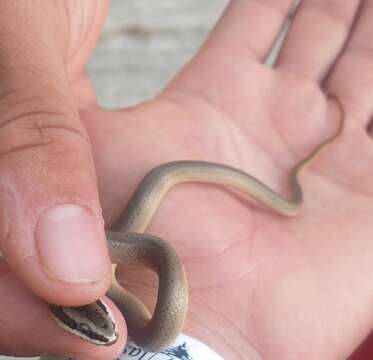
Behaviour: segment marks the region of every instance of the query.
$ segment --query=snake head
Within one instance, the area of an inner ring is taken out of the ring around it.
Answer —
[[[75,307],[66,307],[53,305],[49,305],[52,313],[56,321],[66,330],[74,335],[79,337],[91,343],[98,345],[103,345],[108,346],[114,344],[118,338],[118,334],[113,316],[108,306],[105,305],[103,301],[99,300],[95,302],[87,305]]]

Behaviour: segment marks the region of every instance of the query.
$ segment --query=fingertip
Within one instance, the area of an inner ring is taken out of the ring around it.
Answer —
[[[12,236],[3,245],[4,254],[9,265],[27,287],[44,300],[57,305],[76,306],[92,302],[103,296],[110,287],[112,276],[111,263],[108,251],[102,220],[86,208],[80,205],[71,203],[66,203],[53,206],[41,211],[35,222],[34,231],[27,234],[20,234],[19,230],[11,232]],[[16,242],[10,241],[12,237],[22,240]]]
[[[41,214],[37,222],[35,233],[35,239],[36,247],[40,263],[47,277],[56,280],[72,284],[83,284],[99,282],[107,273],[109,269],[107,245],[106,246],[102,229],[98,225],[98,221],[90,212],[80,205],[68,203],[57,205],[47,210]]]

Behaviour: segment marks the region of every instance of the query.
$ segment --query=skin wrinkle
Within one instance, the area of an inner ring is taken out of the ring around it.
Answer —
[[[297,75],[297,77],[311,83],[315,81],[314,76],[311,75],[313,74],[309,74],[302,72],[300,68],[292,66],[293,65],[291,61],[289,60],[287,60],[285,64],[281,64],[281,69],[283,72],[288,74],[288,76],[292,76]],[[323,77],[323,76],[320,76],[319,82],[320,80],[320,83]]]
[[[83,139],[86,144],[87,142],[87,145],[90,145],[90,142],[88,137],[83,134],[78,130],[72,127],[66,126],[57,126],[50,125],[52,126],[39,126],[35,127],[35,129],[39,131],[41,133],[45,132],[49,130],[59,130],[64,132],[68,132],[74,135],[78,136],[78,138]],[[45,137],[45,134],[42,134],[42,137]],[[28,128],[31,130],[34,128],[32,128]],[[57,139],[59,138],[58,136]]]
[[[277,130],[278,137],[284,147],[288,149],[289,153],[292,153],[293,157],[293,161],[296,161],[296,157],[294,153],[293,154],[281,131],[279,131],[278,126],[278,122],[274,120],[277,118],[275,117],[271,111],[268,111],[270,119],[271,119],[270,125],[275,127]],[[254,142],[266,155],[271,161],[273,163],[273,167],[277,166],[281,168],[282,167],[281,171],[286,171],[288,167],[280,163],[282,162],[285,157],[286,156],[282,156],[278,158],[275,158],[272,154],[272,156],[269,155],[270,151],[266,150],[261,147],[260,146],[258,142]],[[238,124],[240,128],[240,129],[244,131],[244,127],[240,124]],[[271,109],[271,107],[267,105],[265,109]],[[277,165],[281,164],[281,166]],[[248,135],[250,135],[249,132]]]
[[[66,94],[63,94],[62,91],[64,87],[62,86],[64,82],[62,78],[59,78],[58,73],[55,69],[51,69],[47,70],[43,69],[43,63],[37,66],[35,63],[32,65],[26,64],[28,65],[18,65],[9,66],[13,64],[8,62],[7,66],[3,64],[1,65],[0,72],[5,72],[7,73],[12,72],[14,79],[11,84],[7,84],[7,91],[9,91],[9,85],[19,86],[18,79],[22,79],[22,81],[25,77],[29,80],[32,80],[33,89],[40,85],[42,90],[45,90],[46,85],[50,86],[53,91],[54,95],[59,94],[63,100],[66,98]],[[30,72],[33,75],[30,78]],[[22,53],[19,55],[23,55],[23,51]]]
[[[233,345],[232,347],[232,342],[225,336],[218,331],[217,332],[216,327],[212,328],[208,327],[205,323],[194,319],[198,319],[198,316],[191,316],[191,318],[188,322],[190,325],[190,327],[197,330],[196,332],[197,334],[201,334],[202,332],[202,336],[203,338],[203,334],[214,334],[214,340],[215,338],[217,343],[221,343],[233,353],[237,354],[237,350]],[[186,324],[186,331],[188,334],[188,324]],[[247,341],[247,339],[245,339],[245,344]],[[202,308],[206,308],[206,304],[205,306]],[[220,319],[221,317],[217,318]]]
[[[223,120],[223,125],[225,122],[225,130],[228,136],[229,144],[225,147],[231,150],[234,155],[237,161],[237,167],[241,169],[244,168],[244,159],[243,161],[244,156],[242,152],[240,152],[238,137],[242,137],[242,134],[233,130],[232,124],[237,125],[233,122],[229,123],[228,121],[224,122]],[[220,158],[223,158],[223,153],[224,151],[222,147],[217,144],[216,147],[216,153],[220,152],[221,153]]]
[[[253,306],[250,306],[248,311],[249,317],[249,321],[247,324],[247,328],[246,330],[249,335],[250,331],[250,326],[252,327],[251,334],[255,334],[259,333],[257,326],[259,327],[259,325],[257,325],[255,313],[253,310],[255,306],[251,305]],[[255,285],[250,293],[248,299],[248,303],[252,304],[256,304],[256,298],[257,290],[256,292],[257,287]],[[264,354],[258,349],[261,349],[260,342],[257,337],[254,339],[252,339],[252,344],[263,360],[264,358]],[[255,281],[256,285],[260,280],[259,274],[258,272],[254,275],[256,275]]]
[[[213,100],[204,95],[197,92],[199,96],[200,99],[203,99],[204,103],[211,109],[215,112],[224,114],[226,118],[224,120],[228,120],[232,124],[236,125],[239,129],[239,130],[247,135],[251,135],[247,128],[239,121],[230,117],[228,113],[222,108]],[[185,91],[180,91],[182,95],[187,94],[189,98],[193,99],[195,95],[193,91],[187,91],[183,90]],[[262,147],[258,146],[260,145],[254,140],[256,139],[251,139],[260,150],[267,155],[267,157],[273,160]]]
[[[222,123],[227,120],[233,122],[231,117],[225,110],[218,106],[218,104],[210,97],[206,96],[206,94],[201,93],[197,90],[187,90],[185,89],[181,90],[177,90],[172,90],[172,97],[163,94],[162,99],[168,98],[173,106],[178,103],[179,99],[187,99],[186,103],[189,103],[188,99],[189,100],[197,101],[195,99],[196,95],[199,102],[203,104],[204,107],[211,111],[215,115],[211,118],[215,118],[218,116]]]
[[[361,191],[363,190],[357,188],[350,185],[347,186],[344,182],[337,180],[339,179],[336,175],[335,179],[330,176],[326,176],[319,174],[323,179],[345,191],[351,191],[357,194],[358,195],[365,197],[373,198],[373,190],[372,193],[371,193],[367,191]]]
[[[47,83],[40,86],[35,85],[32,80],[30,83],[25,86],[16,85],[11,88],[6,89],[6,92],[1,95],[4,102],[9,105],[19,105],[23,104],[27,105],[31,104],[35,106],[40,106],[46,104],[61,104],[60,106],[66,107],[67,104],[72,105],[72,101],[68,101],[69,99],[60,92],[55,91],[54,87]],[[76,109],[69,109],[69,111],[75,110],[74,111],[76,114]],[[7,95],[10,100],[6,99]]]
[[[197,289],[199,293],[200,292],[214,289],[218,289],[227,285],[231,283],[231,284],[238,283],[242,283],[245,278],[246,277],[252,274],[253,271],[257,270],[259,263],[253,265],[243,274],[237,278],[233,278],[229,281],[221,281],[221,282],[211,286],[194,287],[190,289],[191,296]],[[221,317],[225,319],[225,323],[227,323],[231,325],[241,337],[243,339],[243,343],[247,343],[247,336],[242,329],[238,328],[233,322],[232,319],[221,314],[221,312],[217,311],[213,308],[207,307],[213,315],[214,314],[217,318]],[[231,349],[234,354],[237,350],[232,344],[228,337],[222,334],[219,337],[224,344]],[[250,237],[254,238],[253,233],[256,232],[257,228],[256,226],[252,226],[252,234]],[[254,296],[254,291],[250,292],[250,296]],[[251,242],[251,248],[254,244],[254,239]]]
[[[2,159],[6,157],[8,155],[12,155],[19,152],[27,151],[30,149],[43,147],[51,142],[45,142],[47,143],[35,144],[28,144],[21,146],[16,147],[6,151],[0,152],[0,158]]]
[[[194,91],[184,89],[184,90],[172,90],[173,97],[178,96],[182,98],[187,98],[193,99],[197,93],[198,97],[197,98],[205,104],[210,109],[215,113],[219,113],[224,114],[229,121],[233,124],[237,126],[241,131],[248,135],[251,135],[247,129],[238,121],[236,121],[229,116],[229,114],[210,98],[206,97],[204,93],[199,93],[199,91]],[[255,141],[255,138],[250,137],[250,141],[252,141],[267,157],[273,163],[273,167],[277,166],[277,162],[274,158],[269,155],[269,152],[265,151],[259,144],[259,143]],[[171,98],[171,103],[176,101]]]
[[[67,2],[63,1],[66,17],[71,24],[71,18],[70,13],[78,13],[80,16],[78,24],[73,26],[81,29],[85,29],[84,33],[80,30],[78,39],[73,39],[76,41],[72,41],[71,32],[69,32],[70,43],[75,43],[75,47],[69,49],[68,54],[67,61],[74,58],[79,51],[80,51],[81,45],[85,43],[91,32],[92,28],[94,24],[94,17],[92,16],[90,17],[84,14],[86,8],[81,6],[80,2],[75,2],[70,9],[71,2]],[[89,26],[84,25],[84,19],[91,18],[91,21]],[[99,7],[99,3],[95,0],[96,7],[95,12],[96,13]],[[79,6],[79,10],[76,9],[77,6]],[[71,28],[71,26],[66,28]]]
[[[43,45],[44,49],[48,49],[51,45],[49,41],[48,43],[45,38],[41,36],[30,36],[28,39],[30,46],[30,51],[28,56],[33,59],[32,60],[33,66],[33,71],[39,75],[43,75],[44,78],[48,78],[50,74],[46,71],[45,72],[43,66],[43,62],[40,58],[38,65],[40,66],[36,66],[39,57],[37,55],[35,59],[35,53],[37,54],[39,49],[42,47],[39,45]],[[20,51],[18,55],[22,56],[25,53]],[[35,49],[31,49],[31,44],[33,44]],[[53,75],[57,75],[57,73],[53,73]],[[54,52],[58,49],[53,49]],[[15,68],[19,70],[20,67]]]
[[[185,257],[185,260],[190,262],[191,263],[205,264],[209,262],[215,262],[221,258],[226,256],[227,252],[233,248],[233,247],[237,247],[240,243],[244,243],[246,242],[248,238],[252,238],[252,234],[254,233],[254,229],[252,229],[250,235],[249,233],[244,235],[240,238],[236,240],[232,241],[231,240],[228,244],[217,251],[215,249],[214,256],[210,253],[206,255],[206,257],[202,256],[198,256],[198,258],[194,258],[194,260],[189,259]],[[217,242],[217,239],[215,239],[215,242]]]
[[[32,130],[35,129],[41,131],[52,129],[68,131],[74,133],[83,139],[86,143],[90,144],[88,137],[88,135],[79,130],[72,126],[68,126],[67,124],[72,122],[65,112],[54,111],[40,110],[34,110],[36,111],[24,112],[20,114],[9,118],[5,117],[6,120],[0,124],[0,130],[6,126],[25,122],[28,125],[21,128]],[[56,121],[56,119],[63,119],[58,121],[65,125],[53,125]]]
[[[242,157],[238,150],[238,146],[236,141],[234,141],[234,133],[232,130],[231,125],[227,122],[223,121],[223,124],[227,124],[225,126],[224,125],[227,136],[227,140],[225,141],[230,143],[229,144],[223,143],[225,144],[219,144],[219,141],[215,141],[214,152],[217,156],[217,158],[223,158],[226,151],[224,151],[228,148],[232,151],[232,155],[234,156],[237,161],[237,166],[242,169],[242,162],[241,164],[242,158]],[[241,134],[236,134],[238,139]]]
[[[20,122],[17,120],[25,120],[28,122],[32,122],[29,118],[33,117],[42,116],[50,116],[51,118],[60,117],[64,118],[66,117],[64,113],[60,112],[48,111],[33,111],[31,112],[23,113],[14,117],[9,118],[4,121],[0,123],[0,129],[1,129],[8,125],[12,125],[15,123]],[[27,126],[22,127],[30,130],[33,130],[42,128],[42,126],[36,124],[36,126],[35,127]],[[47,126],[51,128],[54,126]],[[38,121],[33,121],[34,122],[36,123]]]
[[[62,6],[59,9],[59,11],[64,12],[58,15],[60,15],[62,19],[67,20],[64,22],[65,28],[64,26],[65,31],[66,32],[64,33],[69,35],[65,38],[68,39],[70,40],[66,42],[68,43],[70,43],[72,42],[72,38],[70,33],[71,31],[69,30],[74,29],[69,23],[68,25],[70,12],[69,5],[71,5],[71,2],[67,2],[65,1],[61,2]]]
[[[65,132],[69,132],[75,135],[77,135],[87,143],[87,139],[79,131],[73,128],[61,126],[47,126],[45,127],[40,127],[30,128],[28,129],[38,130],[40,134],[37,139],[30,143],[28,143],[11,148],[7,150],[0,151],[0,158],[3,158],[8,155],[11,155],[17,152],[24,151],[29,149],[43,147],[48,145],[52,145],[60,138],[55,136],[54,135],[55,139],[49,139],[44,132],[50,130],[59,130]]]
[[[185,136],[187,135],[189,139],[195,139],[196,146],[195,147],[196,149],[200,146],[202,137],[201,134],[189,134],[191,133],[186,134],[181,131],[180,130],[180,135]],[[175,100],[174,97],[170,97],[166,95],[164,96],[162,96],[161,101],[166,103],[167,104],[171,104],[171,109],[174,108],[175,104]],[[175,156],[176,159],[181,158],[185,155],[180,155],[182,156]],[[189,155],[188,158],[190,159],[194,159],[192,158],[194,157]],[[200,157],[196,156],[195,157],[196,159],[200,159]],[[165,128],[167,129],[167,125]],[[219,156],[216,157],[219,158]],[[205,184],[206,186],[208,185],[206,184]]]
[[[26,98],[20,99],[20,93],[24,94],[31,89],[28,86],[23,88],[17,88],[9,90],[6,94],[1,94],[2,102],[6,105],[12,105],[16,108],[25,104],[29,105],[40,104],[40,103],[44,104],[48,104],[47,100],[56,100],[56,104],[62,103],[63,99],[59,99],[58,97],[50,97],[46,98],[45,95],[32,95]],[[6,96],[11,97],[14,95],[14,98],[11,99],[11,101],[6,99]],[[23,110],[22,108],[22,112],[26,112]]]
[[[243,280],[243,279],[249,275],[251,275],[254,271],[258,271],[258,267],[260,266],[259,262],[257,262],[247,269],[241,274],[237,274],[237,276],[235,277],[231,277],[231,278],[224,281],[223,280],[219,281],[207,286],[208,285],[200,285],[202,286],[194,285],[194,286],[190,288],[189,293],[192,294],[198,292],[196,291],[211,290],[221,288],[222,288],[228,285],[236,283]]]
[[[214,311],[212,308],[211,310],[217,318],[221,317],[225,324],[229,324],[228,328],[230,328],[234,330],[235,335],[237,335],[241,337],[241,340],[243,343],[248,340],[251,345],[251,340],[246,333],[233,322],[231,317],[228,316],[224,314],[219,313],[218,311]],[[226,337],[226,341],[228,341],[229,337],[230,336]]]
[[[190,319],[188,321],[189,325],[188,327],[188,323],[186,327],[187,332],[189,327],[198,329],[197,333],[204,333],[209,334],[213,333],[217,343],[222,343],[226,348],[230,349],[232,353],[238,356],[237,360],[242,358],[241,357],[240,357],[243,352],[240,347],[241,352],[237,354],[238,348],[232,344],[232,339],[223,331],[225,330],[218,326],[212,328],[207,326],[204,322],[199,320],[201,318],[198,316],[190,316]],[[243,339],[242,344],[248,344],[248,339],[247,335],[243,335],[241,329],[237,328],[235,324],[231,320],[223,314],[216,311],[206,303],[202,303],[199,307],[204,309],[204,314],[212,314],[214,319],[219,319],[219,321],[224,319],[224,323],[227,324],[233,325],[233,329],[236,331],[235,336],[239,336]],[[194,326],[190,326],[195,323],[198,327]],[[253,348],[250,343],[249,346],[252,350]],[[246,357],[243,358],[242,359],[246,359]]]
[[[299,160],[299,154],[296,153],[291,146],[290,147],[289,141],[287,141],[284,134],[281,130],[280,126],[279,125],[279,121],[276,121],[276,116],[275,116],[271,113],[270,112],[270,116],[272,120],[271,123],[275,128],[277,130],[276,132],[282,143],[283,147],[287,148],[288,153],[288,157],[290,154],[293,160],[291,161],[295,162],[298,157]],[[277,159],[273,159],[274,164],[275,162],[279,163],[281,161],[277,161]],[[311,167],[307,169],[310,170]],[[267,107],[270,108],[272,107]]]
[[[59,25],[59,32],[61,39],[61,44],[66,45],[64,44],[69,44],[73,41],[70,38],[71,36],[70,32],[71,28],[70,24],[67,23],[70,21],[66,20],[69,18],[67,6],[67,2],[65,1],[61,1],[60,3],[59,1],[58,12],[58,19],[62,19],[56,23]],[[66,55],[64,56],[65,64],[68,65],[70,60],[71,60],[69,56],[69,50],[65,45],[64,47],[64,52],[62,52]],[[70,39],[69,41],[66,39]]]
[[[16,108],[16,114],[19,110],[21,112],[15,116],[15,114],[4,116],[3,124],[14,119],[24,116],[24,117],[34,115],[34,113],[44,114],[43,113],[55,115],[55,114],[60,115],[68,119],[75,119],[77,111],[67,108],[63,97],[52,96],[48,95],[34,95],[36,89],[33,89],[31,96],[25,97],[26,92],[21,93],[24,89],[15,89],[2,96],[3,101],[1,105],[11,108],[13,112]],[[14,98],[6,99],[6,95],[10,96],[10,97],[14,95]],[[23,93],[23,98],[19,95]],[[57,109],[59,108],[63,109],[63,111]],[[47,110],[47,108],[51,108],[51,110]],[[45,89],[41,92],[44,93]],[[28,92],[29,88],[27,88]]]
[[[208,102],[201,98],[193,99],[193,94],[188,91],[169,91],[165,90],[165,92],[159,97],[158,101],[165,103],[167,108],[171,108],[172,109],[177,108],[177,104],[180,99],[188,99],[185,102],[186,105],[189,104],[189,99],[200,102],[204,104],[209,105]],[[222,117],[216,110],[213,106],[208,106],[207,106],[209,113],[211,109],[214,115],[210,118],[213,118],[216,120],[217,116],[220,122]],[[179,133],[180,135],[185,136],[185,133]],[[191,111],[190,106],[188,106],[188,111]],[[195,117],[192,112],[191,117]],[[197,139],[199,143],[199,141],[201,140]],[[183,111],[187,112],[186,110]]]

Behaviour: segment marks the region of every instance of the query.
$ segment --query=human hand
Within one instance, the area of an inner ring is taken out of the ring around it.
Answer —
[[[0,291],[1,295],[0,312],[0,354],[35,355],[43,353],[61,353],[85,359],[105,359],[115,357],[123,348],[126,335],[122,317],[114,310],[122,330],[120,340],[111,347],[98,348],[70,335],[59,327],[52,317],[44,300],[53,303],[69,305],[78,305],[91,302],[104,295],[111,282],[111,266],[107,251],[90,142],[85,128],[79,117],[74,90],[85,88],[82,73],[86,61],[93,48],[106,12],[106,2],[89,0],[79,1],[10,1],[2,1],[0,12],[0,41],[1,45],[0,68],[0,234],[0,249],[9,265],[0,264]],[[79,82],[79,86],[72,86],[71,81]]]
[[[88,110],[81,113],[93,141],[102,201],[106,219],[115,219],[146,172],[158,164],[173,160],[194,159],[224,163],[245,170],[285,195],[290,169],[314,147],[335,132],[341,120],[341,113],[328,96],[333,95],[340,98],[347,122],[343,135],[317,158],[311,169],[303,174],[302,181],[305,192],[305,202],[300,215],[293,219],[282,218],[218,187],[198,185],[179,185],[165,198],[148,232],[172,242],[184,259],[189,277],[191,301],[185,332],[205,342],[227,359],[263,358],[268,359],[342,359],[348,357],[371,330],[371,287],[370,280],[373,247],[370,240],[372,204],[371,166],[372,152],[369,125],[371,110],[369,95],[373,84],[370,68],[370,21],[372,9],[367,2],[304,1],[296,14],[288,39],[274,69],[269,69],[262,64],[290,8],[290,1],[254,2],[234,1],[200,53],[157,98],[146,104],[116,112]],[[143,297],[149,296],[154,283],[152,278],[145,280],[137,271],[133,273],[126,272],[126,278],[132,289]],[[126,153],[125,164],[117,163]]]
[[[346,118],[345,131],[338,141],[320,155],[311,170],[304,173],[305,204],[300,215],[294,219],[282,218],[218,187],[195,185],[180,185],[166,197],[147,232],[164,238],[175,246],[186,264],[190,284],[191,302],[185,332],[206,343],[227,359],[257,358],[261,356],[266,359],[319,358],[325,359],[346,358],[368,333],[371,327],[370,316],[371,286],[369,282],[373,248],[368,238],[372,208],[369,198],[373,191],[370,180],[371,140],[367,131],[371,109],[368,95],[372,84],[369,44],[371,10],[365,1],[356,25],[351,28],[360,2],[304,1],[296,16],[285,47],[274,69],[269,69],[262,64],[290,8],[291,1],[250,2],[246,0],[236,0],[231,5],[201,52],[157,98],[148,103],[118,111],[107,111],[98,107],[82,70],[88,50],[69,69],[72,92],[91,143],[104,215],[109,224],[115,220],[144,174],[157,164],[173,160],[194,159],[225,163],[247,171],[281,192],[285,192],[288,170],[313,147],[334,132],[340,120],[340,112],[327,98],[331,93],[342,101]],[[83,354],[90,358],[109,358],[109,349],[93,347],[58,331],[41,303],[14,281],[14,277],[4,270],[2,292],[8,285],[5,307],[0,313],[1,322],[11,324],[22,303],[32,305],[33,312],[19,314],[27,319],[26,329],[33,329],[34,312],[45,319],[34,332],[33,338],[27,339],[18,327],[0,340],[1,348],[26,352],[59,351],[70,355]],[[53,299],[61,303],[87,301],[104,290],[109,280],[99,282],[92,293],[81,285],[81,297],[71,290],[74,285],[58,284],[68,291],[52,295],[31,285],[39,279],[26,282],[35,275],[26,276],[11,262],[13,258],[6,253],[14,271],[33,291],[46,300]],[[18,172],[22,170],[28,186],[49,183],[34,178],[35,167],[44,164],[30,147],[28,159],[34,160],[32,173],[25,162],[16,169],[8,164],[2,168]],[[149,298],[154,282],[146,277],[139,283],[140,276],[129,271],[125,276],[130,288],[145,298]],[[27,239],[15,236],[8,244],[34,244],[31,225]],[[59,170],[68,174],[82,165],[68,166],[61,159]],[[16,290],[21,303],[12,305]],[[69,184],[69,175],[58,186]],[[58,332],[59,339],[46,344]],[[57,189],[53,188],[46,192],[55,195]],[[24,342],[14,342],[16,334]],[[52,152],[63,157],[67,153]]]

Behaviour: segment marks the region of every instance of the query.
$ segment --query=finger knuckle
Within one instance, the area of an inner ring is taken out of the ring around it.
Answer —
[[[5,120],[0,123],[0,159],[7,156],[20,152],[29,151],[47,147],[51,152],[56,151],[71,151],[75,149],[81,148],[81,145],[88,142],[88,138],[83,126],[77,126],[75,122],[63,112],[53,111],[35,111],[22,114]]]

